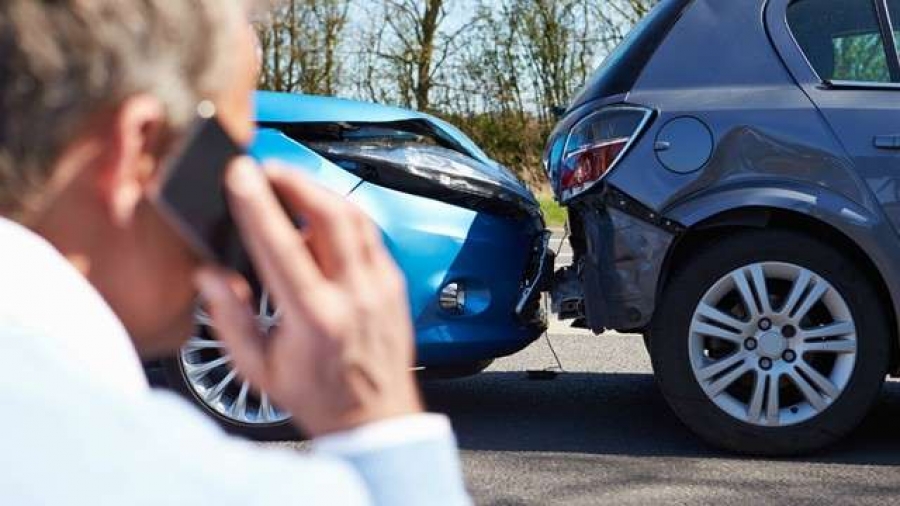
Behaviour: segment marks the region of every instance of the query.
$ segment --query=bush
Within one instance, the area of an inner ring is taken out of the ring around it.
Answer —
[[[544,145],[552,127],[541,123],[535,118],[529,115],[493,113],[483,113],[469,116],[457,115],[444,115],[444,119],[459,127],[493,158],[513,171],[537,193],[547,193],[550,189],[542,165],[542,156]]]

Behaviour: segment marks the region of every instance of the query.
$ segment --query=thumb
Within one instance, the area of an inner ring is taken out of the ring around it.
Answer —
[[[202,268],[195,277],[195,281],[207,306],[208,312],[213,321],[213,329],[216,335],[225,345],[239,373],[258,388],[265,390],[268,382],[264,340],[257,327],[254,316],[250,308],[251,291],[243,277],[228,274],[215,268]]]

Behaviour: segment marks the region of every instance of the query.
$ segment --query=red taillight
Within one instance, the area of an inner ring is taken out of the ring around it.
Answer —
[[[565,202],[576,196],[589,190],[595,185],[627,155],[627,150],[647,125],[652,115],[652,111],[642,107],[627,105],[614,105],[596,111],[577,122],[569,131],[558,165],[550,172],[560,201]]]
[[[563,172],[561,180],[561,189],[565,192],[577,193],[578,189],[586,185],[597,181],[608,171],[627,145],[630,138],[619,138],[588,147],[578,152],[569,155],[563,164]]]

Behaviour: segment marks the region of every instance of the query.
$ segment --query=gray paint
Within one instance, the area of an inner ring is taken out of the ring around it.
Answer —
[[[584,265],[585,297],[585,307],[588,326],[597,332],[606,327],[622,330],[638,329],[646,325],[652,316],[655,302],[654,297],[647,297],[647,293],[655,293],[663,262],[675,236],[616,209],[599,209],[593,219],[587,220],[587,261]]]
[[[826,89],[797,47],[784,19],[788,0],[695,0],[647,64],[632,91],[618,101],[654,108],[658,117],[623,161],[606,177],[607,187],[617,188],[646,207],[648,212],[659,213],[687,227],[687,231],[721,213],[742,208],[761,207],[801,212],[842,232],[868,254],[888,287],[896,313],[900,315],[900,243],[895,228],[900,226],[900,151],[875,148],[875,137],[900,134],[900,89]],[[609,211],[600,196],[590,194],[571,207],[582,219],[589,251],[584,257],[583,279],[592,328],[633,328],[646,324],[653,309],[665,259],[673,241],[667,233],[636,216]],[[665,169],[654,148],[663,127],[672,119],[687,116],[697,118],[711,129],[715,149],[703,169],[687,173]],[[553,148],[569,127],[608,99],[600,99],[574,110],[560,122],[549,142],[550,167],[554,166]],[[643,313],[638,325],[622,325],[622,320],[608,315],[626,314],[630,307]]]
[[[684,116],[669,120],[659,131],[654,144],[654,149],[660,163],[667,169],[677,173],[685,174],[699,170],[710,160],[714,147],[714,143],[712,134],[707,126],[697,118]]]

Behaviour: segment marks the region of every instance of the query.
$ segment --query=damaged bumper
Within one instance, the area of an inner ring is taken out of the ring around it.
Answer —
[[[538,236],[531,251],[531,258],[522,283],[523,289],[515,310],[516,315],[522,324],[546,329],[548,324],[545,312],[541,306],[541,294],[551,288],[555,266],[555,254],[550,248],[551,231],[543,231]]]
[[[551,294],[554,312],[558,313],[561,319],[576,319],[576,325],[587,327],[597,333],[610,329],[622,331],[638,330],[646,327],[652,317],[662,268],[671,245],[682,229],[680,225],[654,213],[618,190],[608,187],[599,193],[587,196],[570,206],[573,248],[575,252],[575,264],[556,273]]]

